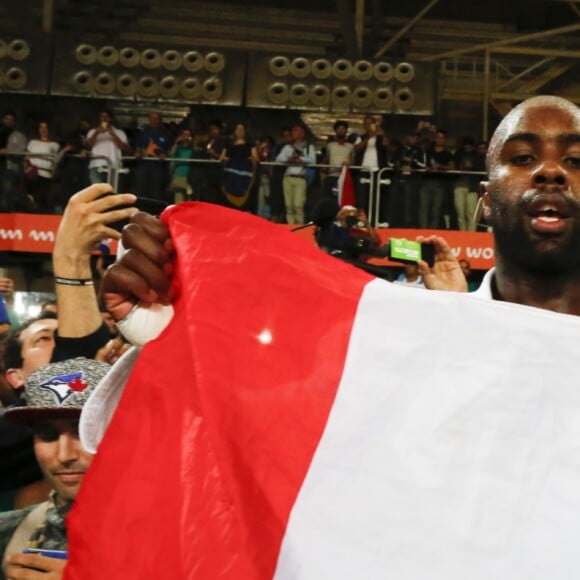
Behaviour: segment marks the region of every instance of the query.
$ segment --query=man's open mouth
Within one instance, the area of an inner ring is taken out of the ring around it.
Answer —
[[[543,207],[532,215],[534,218],[541,221],[550,223],[555,222],[565,217],[559,212],[557,208],[551,207]]]
[[[569,204],[562,196],[549,196],[550,200],[545,198],[549,197],[547,196],[539,196],[529,205],[528,212],[533,221],[548,224],[554,224],[572,216],[572,210]]]

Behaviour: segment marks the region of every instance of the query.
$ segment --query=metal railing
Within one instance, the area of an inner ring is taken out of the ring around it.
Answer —
[[[457,184],[462,177],[474,176],[484,180],[487,176],[486,172],[480,171],[446,170],[416,169],[407,168],[403,172],[401,168],[393,167],[384,167],[379,170],[377,176],[373,190],[373,198],[369,202],[373,209],[369,213],[369,223],[376,228],[379,224],[381,197],[381,186],[387,186],[394,185],[397,180],[402,178],[407,179],[417,179],[417,191],[420,190],[421,181],[431,176],[436,179],[440,179],[449,184]],[[451,180],[455,177],[454,181]]]
[[[485,172],[465,171],[456,170],[442,171],[421,170],[415,169],[403,171],[399,168],[385,167],[373,172],[370,168],[360,165],[349,165],[350,169],[354,171],[353,180],[356,189],[357,182],[368,187],[368,215],[369,223],[376,227],[380,224],[381,210],[381,203],[384,197],[383,193],[400,179],[417,179],[417,192],[420,188],[420,180],[427,176],[444,177],[451,185],[453,176],[457,179],[469,176],[476,176],[482,179],[486,176]],[[116,166],[105,156],[86,156],[69,154],[66,156],[86,162],[87,178],[89,165],[94,160],[101,160],[105,163],[96,170],[104,174],[104,180],[112,185],[114,191],[119,191],[121,176],[126,175],[131,182],[136,175],[137,164],[143,161],[163,164],[167,169],[185,165],[202,168],[202,180],[208,167],[224,167],[223,162],[212,159],[169,157],[164,158],[124,156]],[[51,161],[57,170],[64,157],[60,154],[52,155],[25,152],[0,154],[0,167],[4,167],[3,159],[43,158]],[[299,167],[314,169],[323,174],[327,173],[327,177],[337,177],[343,166],[320,163],[314,164],[301,164]],[[259,161],[255,165],[257,188],[261,171],[268,168],[283,167],[298,167],[297,164],[273,161]],[[167,187],[171,179],[170,171],[167,171]],[[5,169],[1,169],[0,176],[4,175]],[[0,195],[2,192],[2,183],[0,183]],[[28,193],[20,190],[19,194]],[[164,190],[160,195],[166,195]],[[20,186],[25,186],[21,181]]]

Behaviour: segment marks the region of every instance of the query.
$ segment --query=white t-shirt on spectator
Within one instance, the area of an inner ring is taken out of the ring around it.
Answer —
[[[362,161],[362,166],[368,168],[374,172],[379,170],[379,166],[377,150],[376,145],[376,136],[368,138],[367,144]],[[359,137],[356,141],[356,144],[360,143],[363,140]]]
[[[56,155],[60,149],[60,145],[56,142],[52,141],[44,141],[37,139],[31,139],[27,146],[27,151],[31,153],[46,155]],[[53,173],[55,166],[55,160],[41,157],[29,157],[29,160],[32,165],[38,169],[38,176],[49,179],[53,177]]]
[[[329,173],[331,175],[339,175],[341,171],[343,163],[346,162],[351,163],[352,159],[354,146],[349,142],[340,143],[336,141],[331,141],[327,146],[327,150],[329,161],[329,165],[338,166],[330,168]]]
[[[102,132],[97,135],[94,145],[91,150],[91,155],[94,156],[106,157],[111,163],[113,167],[120,166],[122,152],[117,146],[108,132]],[[90,159],[89,168],[107,166],[106,159],[100,158],[98,159]],[[112,127],[112,129],[119,140],[125,143],[128,142],[126,134],[123,130]],[[91,129],[87,135],[87,140],[90,140],[97,129]]]

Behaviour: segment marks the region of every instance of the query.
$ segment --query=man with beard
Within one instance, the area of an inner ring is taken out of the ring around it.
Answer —
[[[568,314],[580,314],[580,110],[573,103],[558,97],[540,96],[528,100],[516,107],[505,117],[492,138],[487,157],[489,181],[483,184],[484,196],[484,212],[489,224],[493,226],[495,240],[496,268],[487,274],[477,295],[489,298],[533,306]]]
[[[324,187],[325,197],[330,198],[337,198],[340,192],[338,192],[338,182],[343,166],[352,164],[354,151],[354,145],[347,141],[348,123],[342,119],[335,122],[333,127],[335,135],[328,143],[326,149],[327,152],[325,162],[330,165],[327,177],[324,181]]]

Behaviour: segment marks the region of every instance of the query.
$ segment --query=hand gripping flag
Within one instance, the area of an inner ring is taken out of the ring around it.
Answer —
[[[580,398],[578,361],[580,322],[577,318],[505,303],[493,303],[465,295],[412,290],[377,280],[326,255],[303,240],[253,216],[202,204],[180,204],[164,213],[177,248],[175,315],[164,333],[142,349],[69,518],[69,562],[64,577],[69,580],[166,578],[211,580],[340,579],[570,579],[577,577],[580,530]]]

